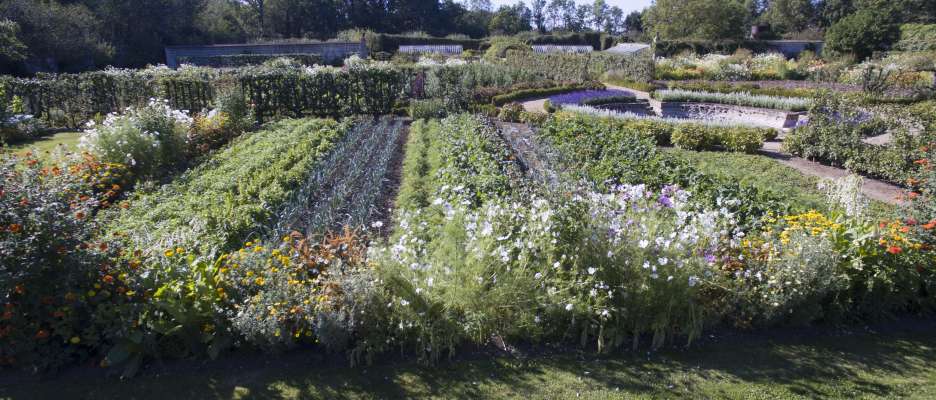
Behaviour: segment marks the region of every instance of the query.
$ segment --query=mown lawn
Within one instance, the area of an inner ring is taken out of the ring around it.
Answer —
[[[528,362],[477,355],[428,368],[413,363],[385,362],[377,366],[352,369],[308,351],[295,351],[280,357],[269,355],[239,355],[212,362],[179,362],[153,368],[132,379],[103,378],[91,367],[41,382],[35,377],[0,376],[0,399],[149,399],[280,399],[485,398],[616,399],[645,398],[722,398],[733,399],[860,398],[894,398],[931,399],[936,397],[936,321],[912,322],[903,322],[877,331],[857,327],[851,331],[789,331],[760,335],[739,335],[708,337],[707,342],[689,349],[672,349],[656,353],[637,352],[603,358],[573,354],[532,357]]]
[[[39,138],[33,141],[13,144],[4,150],[21,154],[27,151],[35,151],[38,157],[43,160],[47,160],[51,158],[61,146],[64,151],[76,151],[81,133],[79,132],[63,132],[52,135]]]
[[[761,155],[725,152],[693,151],[671,148],[665,148],[667,153],[690,162],[695,168],[707,174],[725,176],[742,184],[756,187],[763,190],[769,190],[779,195],[788,202],[806,210],[813,209],[824,212],[828,210],[828,201],[824,193],[818,189],[819,178],[806,175],[771,158]],[[871,200],[869,211],[872,216],[888,217],[895,212],[894,206]]]

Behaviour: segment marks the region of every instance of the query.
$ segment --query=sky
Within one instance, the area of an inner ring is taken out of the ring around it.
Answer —
[[[607,4],[616,6],[622,9],[625,15],[636,10],[641,10],[650,5],[652,1],[650,0],[606,0]],[[518,0],[491,0],[495,8],[498,6],[506,4],[515,4]],[[584,3],[592,4],[594,0],[576,0],[576,3],[581,4],[586,4]],[[531,1],[529,0],[524,0],[524,2],[528,7]]]

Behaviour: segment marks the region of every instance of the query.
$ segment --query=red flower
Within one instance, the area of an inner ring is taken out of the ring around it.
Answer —
[[[917,224],[917,221],[913,218],[909,218],[906,220],[906,224],[910,226],[913,226]]]
[[[895,255],[902,253],[903,250],[900,247],[896,246],[889,246],[887,250],[888,253]]]
[[[38,339],[45,339],[49,337],[49,332],[43,329],[41,329],[36,333],[35,338]]]
[[[102,279],[105,283],[109,284],[113,283],[114,279],[111,275],[105,275]]]

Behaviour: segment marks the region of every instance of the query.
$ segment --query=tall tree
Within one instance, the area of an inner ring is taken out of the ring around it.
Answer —
[[[531,21],[531,12],[522,1],[512,6],[504,5],[499,8],[492,18],[489,29],[493,32],[510,35],[529,30]]]
[[[542,33],[546,31],[546,0],[533,0],[531,3],[531,19],[533,24],[537,30]]]
[[[605,0],[595,0],[591,8],[591,25],[595,30],[600,31],[605,27],[605,23],[606,19],[610,17],[609,12],[610,10]]]
[[[779,34],[792,33],[804,31],[808,28],[816,25],[818,18],[816,9],[810,0],[771,0],[765,12],[762,17],[763,21],[770,25],[771,30]]]
[[[264,38],[265,34],[264,26],[266,22],[266,0],[243,0],[256,14],[258,38]]]
[[[622,9],[616,6],[611,6],[607,17],[604,22],[603,31],[615,35],[623,33],[624,29],[624,14]]]
[[[642,21],[643,15],[641,11],[637,11],[635,10],[628,14],[624,20],[623,24],[625,29],[622,29],[628,33],[644,32],[642,31],[644,30]]]
[[[746,11],[740,0],[656,0],[653,6],[647,9],[643,19],[644,26],[655,35],[659,35],[661,39],[733,40],[742,38],[746,30],[744,26]]]

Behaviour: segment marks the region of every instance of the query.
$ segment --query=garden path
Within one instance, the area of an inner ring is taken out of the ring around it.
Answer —
[[[778,137],[777,141],[766,141],[759,153],[765,156],[769,157],[806,175],[829,179],[837,179],[851,174],[849,170],[822,164],[788,154],[782,150],[782,142],[785,132]],[[889,204],[903,204],[902,196],[904,191],[901,187],[879,180],[865,177],[862,192],[869,198]],[[623,87],[606,84],[607,88],[630,91],[639,99],[645,99],[649,101],[656,111],[660,109],[660,102],[653,99],[649,93]],[[543,105],[546,99],[538,99],[522,103],[525,109],[530,112],[545,112]],[[889,138],[873,138],[877,141],[889,140]]]

